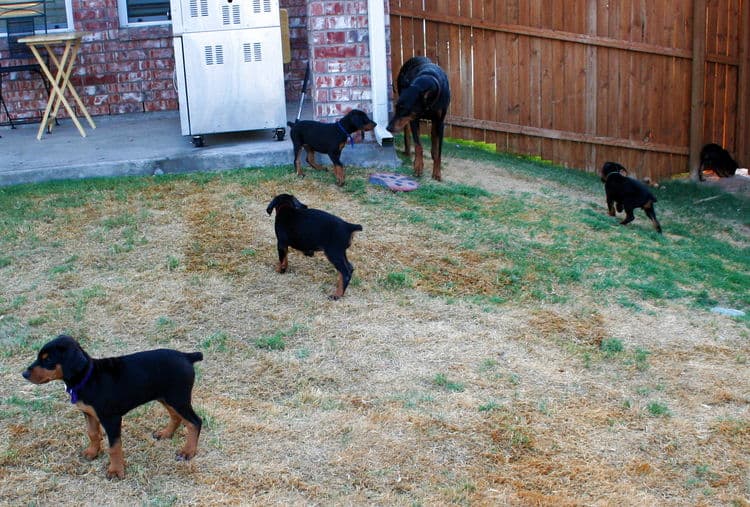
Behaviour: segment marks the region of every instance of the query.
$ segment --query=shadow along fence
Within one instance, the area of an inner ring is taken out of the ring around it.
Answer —
[[[452,102],[449,110],[447,136],[493,143],[497,150],[537,156],[571,167],[595,171],[607,160],[619,161],[635,175],[660,180],[692,169],[695,176],[701,145],[714,141],[726,147],[745,168],[750,161],[750,0],[508,0],[390,0],[393,81],[404,61],[415,55],[426,55],[445,69],[451,82]]]

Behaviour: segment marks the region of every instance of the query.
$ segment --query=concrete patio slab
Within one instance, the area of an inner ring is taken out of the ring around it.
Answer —
[[[288,132],[282,141],[275,140],[273,130],[206,135],[204,146],[199,148],[194,146],[190,137],[181,135],[179,115],[177,111],[94,117],[97,129],[86,128],[87,137],[82,137],[69,119],[62,119],[51,133],[45,133],[40,141],[36,139],[38,124],[17,125],[16,129],[0,126],[0,186],[64,179],[133,175],[144,175],[231,170],[238,168],[292,164],[293,160],[292,146]],[[354,146],[347,146],[342,155],[342,161],[348,165],[383,168],[400,165],[393,146],[382,147],[373,141],[372,133],[368,133],[364,143],[357,142]],[[331,166],[327,156],[317,156],[322,163]],[[295,106],[289,108],[293,118],[297,110]]]

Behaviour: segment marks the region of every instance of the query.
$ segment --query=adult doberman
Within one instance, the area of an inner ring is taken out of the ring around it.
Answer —
[[[444,132],[444,123],[450,101],[450,88],[447,76],[444,71],[427,57],[419,56],[411,58],[403,64],[397,77],[397,87],[398,97],[395,107],[395,113],[386,130],[396,132],[404,129],[405,154],[410,155],[408,125],[415,145],[414,171],[416,176],[421,176],[423,171],[423,151],[419,136],[419,123],[422,119],[431,121],[431,154],[433,161],[432,178],[441,181],[441,156]]]

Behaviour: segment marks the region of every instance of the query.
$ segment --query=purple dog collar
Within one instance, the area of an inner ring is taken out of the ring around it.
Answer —
[[[77,403],[78,399],[78,392],[86,383],[90,378],[94,367],[93,361],[90,361],[88,370],[81,382],[77,386],[73,387],[67,387],[66,391],[71,397],[71,403],[73,404]]]
[[[354,146],[354,142],[353,138],[343,127],[340,122],[337,121],[336,124],[341,131],[347,136],[350,141],[352,147]]]

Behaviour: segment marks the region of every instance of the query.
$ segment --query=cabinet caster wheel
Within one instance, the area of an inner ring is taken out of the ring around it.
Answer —
[[[196,136],[192,136],[192,143],[196,148],[203,147],[204,145],[204,140],[203,136],[197,135]]]
[[[284,128],[276,128],[275,131],[274,136],[277,140],[278,141],[282,141],[285,137],[286,133],[286,129]]]

